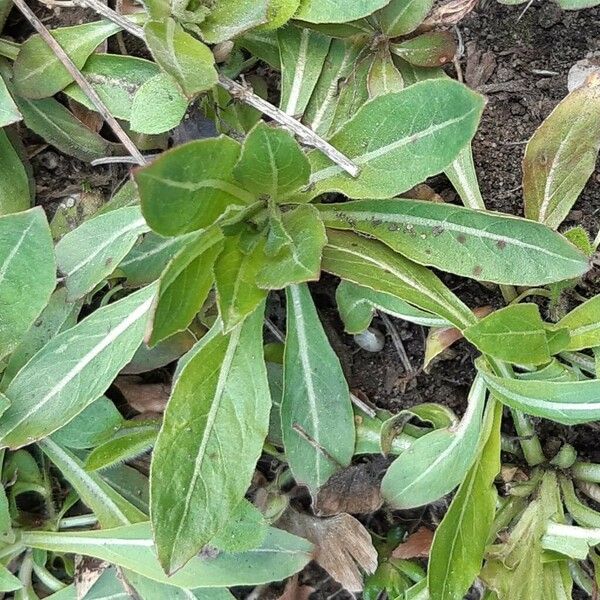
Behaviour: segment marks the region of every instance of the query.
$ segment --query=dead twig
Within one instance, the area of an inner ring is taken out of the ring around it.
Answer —
[[[407,377],[415,377],[416,372],[410,360],[402,342],[399,334],[395,326],[392,322],[388,315],[381,311],[378,311],[379,316],[391,338],[394,346],[405,370]]]
[[[108,110],[104,103],[64,50],[40,20],[23,0],[13,0],[14,3],[21,12],[31,24],[40,36],[51,49],[73,78],[93,104],[121,142],[132,156],[136,159],[137,164],[144,165],[146,161],[141,153],[117,121]]]
[[[355,178],[360,173],[360,167],[306,126],[257,95],[249,88],[220,73],[218,82],[220,86],[229,92],[231,96],[253,107],[288,129],[296,135],[302,143],[318,149],[341,168]],[[144,39],[143,29],[122,16],[98,0],[76,0],[81,5],[91,8],[109,20],[117,24],[136,37]]]

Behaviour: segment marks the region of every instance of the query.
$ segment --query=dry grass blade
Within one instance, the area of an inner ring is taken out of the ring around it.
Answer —
[[[451,1],[437,6],[423,22],[419,29],[431,29],[435,27],[440,27],[456,25],[460,21],[476,7],[478,0],[451,0]]]

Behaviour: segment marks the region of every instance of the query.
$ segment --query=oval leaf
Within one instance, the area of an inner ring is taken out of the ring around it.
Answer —
[[[397,93],[380,96],[364,104],[353,117],[338,130],[329,141],[335,147],[358,165],[361,171],[355,179],[334,164],[318,150],[311,151],[309,158],[312,166],[311,197],[329,191],[336,191],[353,198],[389,198],[405,191],[432,175],[439,173],[455,159],[460,151],[471,139],[475,133],[484,104],[483,98],[457,82],[445,78],[417,83]]]
[[[570,340],[566,350],[578,350],[600,346],[600,295],[597,295],[582,304],[563,317],[558,323],[556,327],[563,328],[568,328],[570,335]]]
[[[354,0],[351,2],[345,2],[341,4],[335,0],[302,0],[300,7],[294,18],[313,23],[342,23],[355,20],[369,15],[389,3],[390,0]]]

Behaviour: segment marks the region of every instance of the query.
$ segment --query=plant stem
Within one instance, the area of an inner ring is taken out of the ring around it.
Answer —
[[[33,560],[33,571],[40,581],[46,588],[52,592],[56,592],[66,587],[66,585],[49,572],[45,567],[37,564]]]
[[[111,114],[95,90],[85,78],[79,70],[72,60],[44,25],[23,0],[12,0],[15,4],[64,66],[110,127],[121,142],[132,156],[137,160],[138,164],[142,165],[146,165],[146,160],[115,118]]]
[[[525,290],[514,298],[509,304],[516,304],[528,296],[539,296],[547,298],[551,298],[551,292],[543,288],[530,288]]]
[[[14,42],[0,38],[0,56],[7,58],[14,61],[16,59],[20,49],[20,45]]]
[[[600,483],[600,464],[591,463],[589,462],[577,461],[571,466],[570,471],[573,477],[581,481],[584,481],[590,483]]]
[[[91,525],[95,525],[98,521],[97,517],[93,514],[89,514],[87,515],[83,515],[71,517],[67,517],[60,520],[58,524],[58,529],[66,529],[79,527],[83,527]]]
[[[352,176],[356,177],[360,171],[360,167],[306,126],[257,95],[249,88],[236,82],[220,73],[218,82],[220,86],[229,92],[231,96],[255,108],[290,130],[306,145],[317,148],[331,160]],[[138,38],[144,39],[144,33],[143,28],[128,20],[97,0],[77,0],[80,5],[89,7]]]

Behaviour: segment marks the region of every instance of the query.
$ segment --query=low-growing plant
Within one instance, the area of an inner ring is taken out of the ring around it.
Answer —
[[[44,27],[20,0],[16,4],[40,31],[21,44],[0,39],[1,158],[0,216],[0,445],[3,449],[5,494],[0,496],[1,589],[34,599],[33,581],[59,600],[76,596],[62,581],[75,575],[79,596],[86,567],[73,561],[72,554],[94,557],[116,566],[95,572],[92,599],[129,590],[144,598],[232,598],[227,588],[282,580],[301,570],[313,558],[350,591],[360,591],[367,572],[366,598],[385,590],[400,598],[461,599],[478,576],[487,587],[487,598],[569,598],[573,582],[590,591],[595,585],[579,561],[597,559],[599,515],[576,495],[575,487],[597,501],[598,465],[579,460],[569,445],[546,457],[530,415],[570,426],[600,419],[597,349],[600,344],[599,296],[582,300],[575,289],[590,267],[596,247],[582,228],[557,233],[593,170],[600,143],[598,82],[593,77],[563,100],[528,142],[523,165],[524,218],[485,210],[470,150],[485,98],[446,76],[439,66],[455,55],[451,35],[431,28],[451,24],[474,6],[454,3],[428,17],[432,3],[376,0],[338,5],[311,1],[183,3],[147,2],[144,11],[126,18],[89,1],[107,20],[54,30],[59,49],[49,46]],[[347,333],[364,333],[377,311],[431,328],[428,360],[462,336],[481,352],[463,416],[429,402],[395,414],[368,408],[351,393],[308,286],[324,273],[338,277],[336,302]],[[458,489],[433,538],[427,574],[414,562],[393,557],[394,530],[373,547],[367,529],[344,509],[325,520],[319,495],[363,453],[395,456],[381,480],[379,505],[398,511],[430,504]],[[125,148],[137,164],[132,177],[105,205],[57,213],[50,225],[42,208],[33,208],[26,159],[10,127],[19,121],[63,152],[84,160],[118,160]],[[144,419],[125,419],[105,394],[113,382],[134,407],[136,387],[127,377],[176,362],[166,409],[154,387],[158,410],[141,409]],[[507,306],[494,311],[467,306],[432,269],[500,287]],[[167,132],[178,127],[191,102],[201,108],[207,133],[148,158],[139,150],[167,149]],[[439,172],[448,175],[465,206],[415,199],[415,187]],[[123,30],[144,39],[153,60],[94,51],[100,43]],[[244,86],[232,80],[260,62],[282,73],[279,109],[266,100],[273,92],[254,70]],[[122,145],[107,140],[74,115],[93,123],[94,110],[109,120]],[[272,482],[256,476],[257,463],[265,453],[278,465]],[[292,482],[307,489],[315,515],[299,511]],[[284,333],[268,318],[274,301],[286,300]],[[125,463],[153,449],[148,477]],[[509,408],[518,438],[501,437],[503,407]],[[501,448],[512,454],[515,465],[501,464]],[[494,483],[501,470],[504,483],[500,495]],[[548,299],[548,306],[526,301],[535,297]]]

